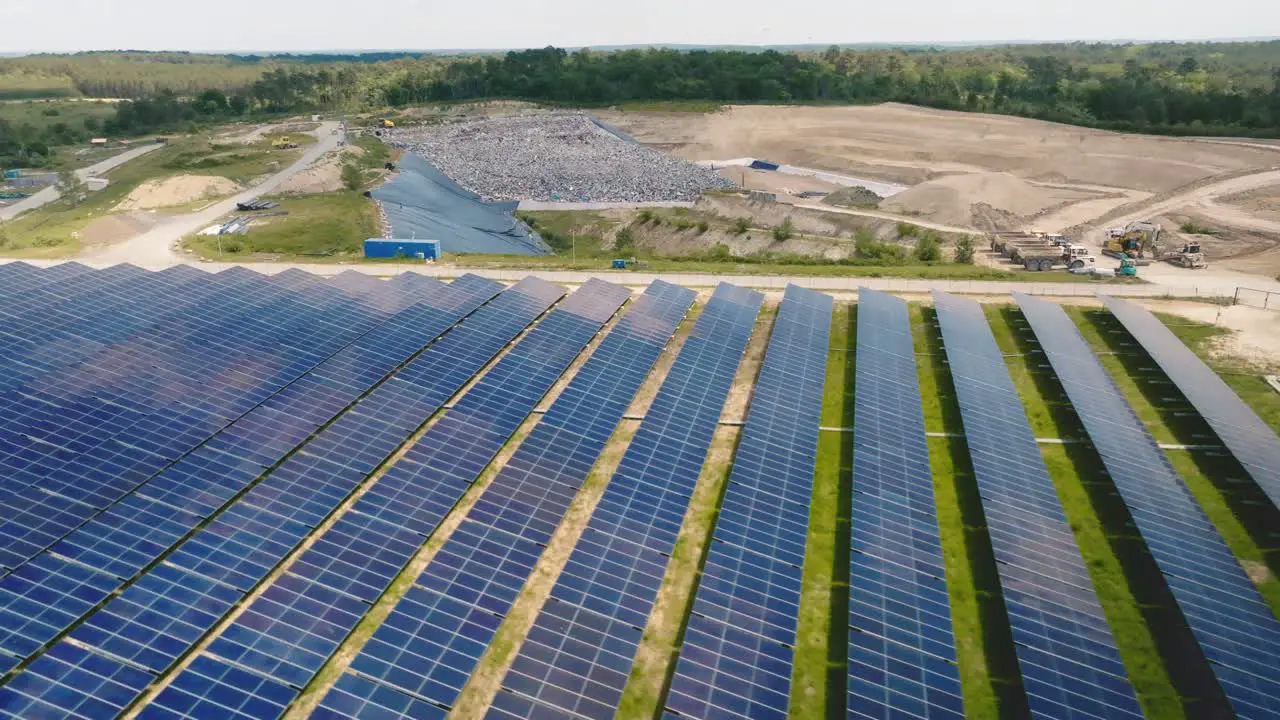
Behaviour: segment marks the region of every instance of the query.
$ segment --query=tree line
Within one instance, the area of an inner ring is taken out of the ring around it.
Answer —
[[[46,83],[62,95],[71,86],[83,93],[129,95],[101,125],[51,121],[44,127],[0,127],[0,163],[18,153],[32,154],[95,133],[135,135],[189,128],[195,124],[264,115],[322,111],[358,111],[390,106],[505,98],[577,106],[601,106],[640,101],[849,104],[894,101],[945,109],[1000,113],[1108,129],[1167,134],[1280,137],[1280,41],[1247,43],[1169,43],[1142,45],[1070,44],[958,49],[855,49],[832,47],[819,51],[630,49],[611,52],[549,48],[466,57],[387,53],[379,56],[207,56],[178,53],[99,53],[0,60],[0,86],[30,94]]]

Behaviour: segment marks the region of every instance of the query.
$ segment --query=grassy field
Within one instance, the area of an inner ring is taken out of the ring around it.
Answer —
[[[133,190],[146,181],[181,174],[221,176],[242,183],[289,165],[301,154],[302,150],[276,150],[271,147],[272,138],[268,136],[260,142],[248,145],[228,145],[216,144],[203,137],[173,139],[166,147],[139,157],[108,173],[109,184],[104,190],[91,194],[79,205],[72,207],[61,201],[30,211],[0,226],[0,254],[28,258],[49,258],[73,255],[81,249],[78,234],[92,219],[111,213]],[[174,212],[190,208],[177,207]],[[296,142],[303,136],[293,136]]]
[[[266,255],[274,257],[282,255],[312,261],[319,255],[329,259],[356,259],[362,257],[363,240],[379,236],[375,208],[372,201],[355,192],[340,191],[331,193],[273,198],[288,215],[267,218],[251,224],[247,234],[227,236],[190,236],[184,240],[184,246],[202,258],[231,260],[262,259]]]
[[[77,129],[83,127],[86,119],[98,124],[116,115],[114,103],[108,103],[62,100],[33,100],[21,102],[0,102],[0,118],[14,126],[31,125],[37,127],[44,127],[60,122]]]
[[[820,433],[808,532],[792,682],[791,718],[843,718],[847,668],[848,570],[850,555],[850,518],[852,498],[852,437],[848,432],[826,431]],[[853,426],[856,313],[855,305],[837,306],[832,321],[821,424],[826,427],[845,428]]]

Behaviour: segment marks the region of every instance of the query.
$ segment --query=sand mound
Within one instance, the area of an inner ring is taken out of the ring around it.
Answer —
[[[825,197],[822,202],[830,205],[844,207],[854,207],[877,206],[882,200],[881,196],[862,186],[853,186],[834,191]]]
[[[168,178],[148,180],[136,188],[114,209],[118,211],[126,210],[149,209],[185,204],[204,199],[211,199],[233,194],[241,190],[240,186],[227,178],[208,176],[182,175]]]
[[[976,226],[985,229],[1014,229],[1009,227],[1058,205],[1092,197],[1088,192],[1034,185],[1008,173],[974,173],[947,176],[917,185],[884,201],[880,207],[891,212],[913,214],[939,223]]]
[[[350,159],[365,154],[362,148],[352,146],[337,152],[329,153],[305,170],[289,178],[276,191],[285,194],[303,194],[333,192],[344,189],[341,174],[343,165]]]
[[[154,218],[146,213],[129,213],[121,215],[109,215],[96,218],[87,224],[80,232],[81,246],[92,246],[107,245],[126,241],[151,229],[155,224]]]

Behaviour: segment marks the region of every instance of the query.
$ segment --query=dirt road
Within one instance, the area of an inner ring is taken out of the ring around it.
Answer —
[[[902,222],[937,231],[973,235],[983,235],[983,232],[974,229],[931,222],[907,216],[872,210],[859,210],[835,207],[829,205],[806,203],[795,203],[795,207],[804,208],[824,212],[875,218]]]
[[[133,159],[162,147],[160,144],[151,143],[124,152],[85,168],[76,171],[77,175],[83,180],[100,175]],[[60,195],[54,187],[47,187],[32,196],[12,205],[0,209],[0,221],[9,220],[24,212],[35,209],[58,199]]]
[[[314,133],[318,139],[295,163],[251,188],[197,212],[173,217],[144,233],[121,244],[89,250],[76,259],[108,264],[128,262],[146,267],[176,265],[183,261],[173,252],[173,245],[184,236],[201,230],[213,224],[224,216],[235,211],[236,204],[255,199],[272,191],[339,145],[341,140],[340,124],[336,122],[325,122]]]
[[[1257,188],[1280,183],[1280,169],[1274,169],[1236,176],[1231,178],[1199,185],[1193,189],[1147,201],[1143,201],[1125,208],[1123,214],[1094,221],[1085,225],[1084,229],[1095,234],[1109,226],[1122,226],[1134,221],[1146,219],[1183,208],[1203,203],[1211,203],[1215,198],[1225,195],[1245,192]]]

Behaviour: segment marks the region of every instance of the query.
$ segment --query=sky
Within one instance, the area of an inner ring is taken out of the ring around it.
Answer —
[[[285,51],[561,47],[639,44],[760,45],[860,43],[973,42],[1083,40],[1173,40],[1245,38],[1280,35],[1280,2],[1265,0],[885,0],[559,0],[159,0],[0,0],[1,52],[61,52],[116,49],[215,51]]]

